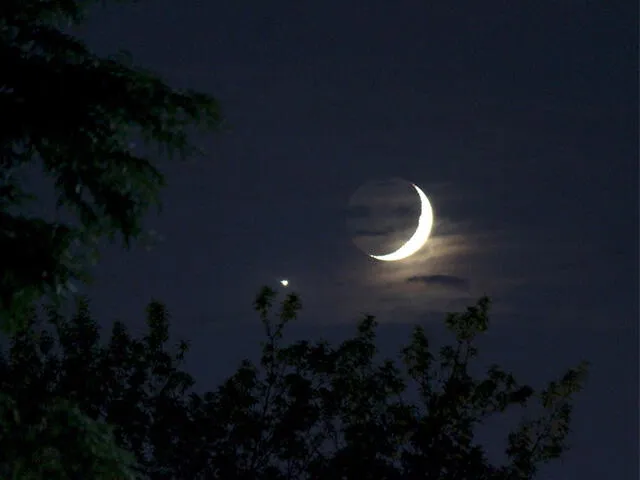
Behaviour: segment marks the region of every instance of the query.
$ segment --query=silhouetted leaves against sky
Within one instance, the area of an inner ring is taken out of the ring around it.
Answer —
[[[85,299],[78,303],[75,315],[69,321],[50,307],[47,321],[34,329],[13,335],[9,351],[0,356],[0,387],[15,394],[13,410],[24,421],[36,421],[41,410],[51,408],[59,396],[73,398],[80,409],[90,415],[92,423],[106,421],[113,426],[118,444],[135,455],[139,471],[151,478],[209,478],[314,479],[361,478],[369,479],[442,478],[504,479],[533,478],[540,466],[565,453],[573,396],[584,384],[585,364],[569,371],[538,393],[495,364],[478,378],[470,372],[479,354],[475,339],[488,330],[489,302],[485,297],[462,312],[448,315],[445,324],[455,335],[456,343],[435,349],[421,327],[416,327],[397,362],[378,356],[377,321],[368,315],[357,323],[354,335],[335,345],[321,339],[285,343],[282,336],[301,310],[301,300],[295,293],[282,298],[266,286],[253,304],[265,333],[259,362],[243,361],[238,369],[213,391],[203,391],[181,367],[189,346],[172,338],[168,312],[159,301],[147,306],[146,332],[136,339],[121,322],[116,322],[106,343]],[[493,465],[473,435],[478,425],[519,405],[532,407],[534,400],[541,404],[508,435],[505,465]],[[82,465],[81,454],[70,447],[81,444],[82,438],[74,436],[60,449],[60,435],[23,439],[24,447],[52,450],[67,465]],[[0,435],[0,469],[22,457],[14,448],[12,437]]]

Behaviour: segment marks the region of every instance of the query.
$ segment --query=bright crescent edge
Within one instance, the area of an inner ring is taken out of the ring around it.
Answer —
[[[383,261],[396,261],[404,259],[414,254],[422,248],[427,241],[431,232],[433,221],[433,212],[429,200],[422,190],[416,185],[412,183],[421,201],[421,212],[416,230],[412,236],[407,242],[394,252],[384,255],[377,256],[371,254],[370,257]]]

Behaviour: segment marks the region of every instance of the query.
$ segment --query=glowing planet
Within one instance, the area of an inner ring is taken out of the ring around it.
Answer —
[[[285,279],[284,279],[280,281],[281,285],[285,287],[287,287],[289,283],[289,281]]]

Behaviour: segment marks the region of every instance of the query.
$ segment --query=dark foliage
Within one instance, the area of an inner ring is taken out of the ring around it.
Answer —
[[[84,301],[70,322],[50,310],[48,324],[55,328],[53,336],[46,328],[26,330],[14,337],[10,352],[0,363],[0,388],[14,392],[24,418],[58,398],[68,398],[94,420],[104,420],[114,426],[118,444],[135,455],[145,479],[399,479],[416,478],[445,480],[534,479],[539,466],[565,452],[573,394],[580,389],[585,365],[571,370],[539,394],[497,366],[491,366],[482,378],[474,378],[468,371],[478,354],[474,340],[488,328],[488,301],[485,297],[465,312],[448,316],[445,322],[456,338],[453,344],[434,351],[421,327],[416,327],[407,347],[402,350],[399,362],[377,359],[375,343],[375,319],[366,316],[358,325],[356,335],[335,347],[323,341],[281,345],[282,331],[301,308],[297,296],[287,296],[275,318],[270,317],[276,293],[266,288],[254,304],[267,333],[259,366],[247,361],[214,392],[193,393],[194,380],[179,368],[188,346],[183,342],[169,349],[169,317],[162,304],[152,302],[147,311],[148,334],[134,339],[120,322],[115,324],[109,341],[101,345],[98,329]],[[492,465],[473,435],[479,424],[515,405],[528,405],[534,398],[542,407],[542,414],[524,422],[509,435],[507,453],[510,460],[507,465]],[[6,445],[11,439],[1,437],[0,452],[12,452]],[[411,390],[416,390],[415,400],[409,400]],[[2,462],[12,461],[3,453]]]
[[[198,92],[174,90],[155,75],[135,66],[127,55],[103,58],[96,55],[79,39],[64,32],[65,28],[82,20],[85,8],[95,2],[72,0],[1,0],[0,10],[0,109],[2,120],[0,131],[0,266],[0,319],[6,328],[13,328],[12,319],[23,318],[27,308],[45,293],[56,298],[71,288],[73,279],[88,281],[86,268],[97,256],[97,241],[101,238],[122,239],[126,247],[142,233],[141,218],[147,210],[158,203],[158,194],[165,181],[151,159],[132,150],[129,143],[134,139],[171,155],[189,156],[196,152],[188,142],[187,128],[194,124],[214,129],[222,124],[217,104],[210,96]],[[23,209],[35,195],[24,187],[22,172],[28,164],[38,164],[55,185],[59,206],[73,214],[74,222],[54,222],[25,214]]]

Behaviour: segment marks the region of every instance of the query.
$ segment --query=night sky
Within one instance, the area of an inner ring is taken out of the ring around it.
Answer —
[[[440,339],[444,312],[465,307],[486,292],[494,301],[492,329],[481,342],[481,361],[500,363],[537,388],[585,358],[593,363],[588,386],[577,399],[571,452],[541,475],[549,479],[638,479],[638,154],[637,1],[350,1],[297,2],[164,0],[96,10],[80,33],[100,54],[129,49],[138,63],[155,71],[174,86],[196,88],[218,98],[232,131],[193,137],[207,154],[188,163],[160,162],[170,184],[163,194],[164,210],[146,223],[165,238],[153,251],[106,250],[91,291],[95,312],[105,326],[120,318],[136,330],[144,324],[144,306],[154,297],[169,305],[177,335],[193,342],[188,364],[201,389],[212,389],[246,357],[256,358],[262,331],[251,304],[260,286],[289,278],[289,290],[301,293],[304,310],[291,337],[346,339],[364,312],[378,316],[381,353],[393,356],[417,321]],[[355,246],[348,229],[348,206],[354,192],[366,182],[398,177],[418,184],[430,198],[436,216],[427,248],[404,262],[375,262]],[[500,451],[497,433],[489,432],[490,450]]]

